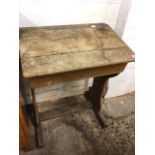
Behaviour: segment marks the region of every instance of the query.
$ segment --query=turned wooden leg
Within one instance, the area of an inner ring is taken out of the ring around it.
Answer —
[[[41,123],[39,117],[38,108],[37,107],[35,98],[34,89],[31,89],[32,96],[32,100],[34,108],[32,109],[34,109],[35,119],[35,130],[37,141],[37,143],[38,147],[42,147],[44,145],[43,141],[43,137]]]
[[[94,78],[93,84],[85,94],[86,97],[91,101],[93,105],[95,110],[100,111],[101,107],[101,96],[103,99],[106,94],[108,89],[108,82],[109,76],[105,76],[103,77],[98,77]]]

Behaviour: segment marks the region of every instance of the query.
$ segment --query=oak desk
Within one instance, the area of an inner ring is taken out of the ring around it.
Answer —
[[[92,103],[96,111],[99,111],[101,107],[101,96],[104,97],[106,93],[107,89],[107,83],[109,78],[114,76],[118,74],[123,71],[128,62],[134,61],[134,55],[130,48],[123,42],[117,34],[113,31],[111,27],[103,23],[99,23],[97,24],[89,24],[58,26],[39,27],[23,28],[20,29],[20,54],[23,76],[29,80],[29,84],[31,89],[32,95],[33,104],[35,108],[36,124],[36,129],[38,140],[38,144],[39,146],[43,145],[41,129],[40,121],[42,121],[38,112],[35,98],[34,89],[35,88],[43,86],[72,80],[76,80],[84,78],[94,77],[94,81],[92,87],[85,93]]]

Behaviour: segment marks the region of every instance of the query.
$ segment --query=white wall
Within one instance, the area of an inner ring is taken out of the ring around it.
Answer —
[[[134,14],[133,13],[134,9],[133,4],[130,10],[131,0],[73,0],[20,0],[20,6],[19,23],[20,27],[38,26],[51,25],[80,24],[78,23],[104,22],[108,24],[118,32],[121,36],[124,29],[123,38],[130,47],[134,50],[134,44],[133,40],[134,40],[133,32],[134,28],[132,19]],[[116,96],[133,91],[134,91],[134,64],[129,64],[123,73],[116,77],[110,80],[109,85],[109,89],[108,93],[106,97],[111,97]],[[129,17],[127,16],[129,11]]]
[[[81,23],[100,22],[104,22],[102,21],[109,23],[113,28],[114,26],[116,21],[120,3],[120,0],[51,0],[20,0],[20,26],[23,27],[24,26],[49,25],[70,24]]]
[[[135,27],[134,23],[135,7],[135,0],[130,1],[128,0],[122,0],[116,22],[114,28],[117,33],[118,33],[131,49],[135,52],[135,40],[134,35]],[[120,96],[118,95],[129,93],[135,90],[135,63],[133,62],[134,63],[129,63],[124,71],[118,76],[114,78],[109,81],[109,90],[106,97],[109,98],[109,97]],[[125,17],[126,15],[126,19]]]

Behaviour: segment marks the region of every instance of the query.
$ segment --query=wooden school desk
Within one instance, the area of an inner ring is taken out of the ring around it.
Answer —
[[[32,96],[32,101],[35,108],[36,131],[38,139],[38,145],[41,146],[43,145],[43,139],[41,126],[40,122],[46,119],[46,116],[38,112],[34,90],[35,88],[39,87],[72,80],[77,80],[92,77],[94,77],[93,85],[90,87],[88,91],[84,93],[89,99],[92,103],[96,111],[100,111],[101,105],[101,95],[103,99],[107,90],[107,84],[109,78],[117,75],[124,70],[128,62],[134,61],[134,55],[130,48],[123,42],[117,34],[113,31],[111,27],[106,24],[102,23],[96,24],[89,24],[58,26],[37,27],[25,28],[20,28],[20,56],[22,68],[23,76],[29,80],[29,85],[31,90]]]

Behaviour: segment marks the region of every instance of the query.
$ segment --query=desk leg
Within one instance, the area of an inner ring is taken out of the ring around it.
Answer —
[[[40,147],[44,146],[43,139],[42,129],[40,120],[39,119],[39,115],[38,110],[35,99],[34,89],[31,89],[32,96],[32,100],[34,108],[32,109],[34,109],[35,117],[35,134],[36,132],[37,143],[38,147]]]
[[[108,82],[109,76],[106,76],[102,77],[95,77],[93,83],[92,87],[90,87],[88,91],[85,94],[86,97],[90,100],[91,100],[91,101],[93,105],[95,110],[100,111],[101,107],[101,96],[104,100],[104,98],[107,92],[108,88]]]
[[[91,86],[87,92],[85,92],[85,97],[89,99],[93,105],[93,107],[94,113],[96,117],[102,128],[106,127],[105,126],[104,122],[103,121],[100,116],[99,112],[101,108],[101,103],[102,105],[101,98],[105,99],[104,98],[107,92],[108,88],[108,82],[109,76],[105,76],[103,77],[98,77],[94,78],[93,84],[92,87]]]

